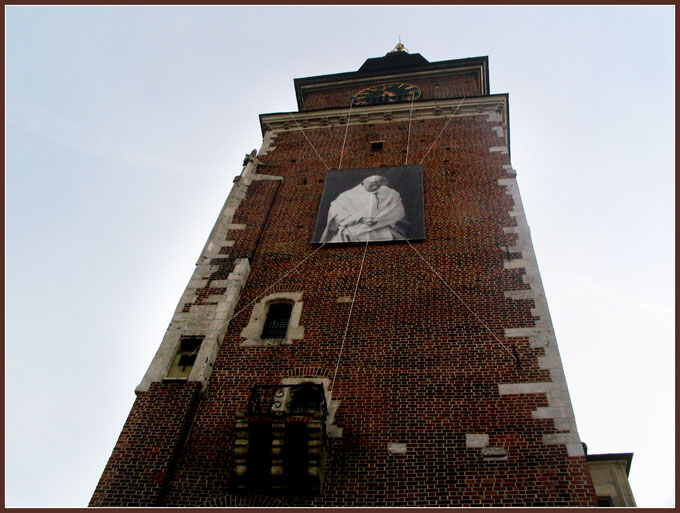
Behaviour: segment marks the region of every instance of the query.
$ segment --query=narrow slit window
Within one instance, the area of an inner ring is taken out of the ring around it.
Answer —
[[[293,305],[290,303],[279,302],[281,303],[274,303],[269,305],[261,337],[261,339],[285,339],[287,332]]]
[[[180,340],[180,346],[174,358],[170,369],[168,373],[168,377],[173,378],[187,378],[190,374],[194,364],[203,339],[203,337],[182,337]]]
[[[383,141],[375,141],[370,143],[371,145],[371,151],[382,151],[383,147]]]

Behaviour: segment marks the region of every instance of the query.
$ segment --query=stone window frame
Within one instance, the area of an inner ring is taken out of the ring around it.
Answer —
[[[173,355],[170,361],[164,380],[188,380],[195,367],[198,360],[198,355],[205,342],[205,336],[201,335],[180,335]],[[183,356],[193,356],[193,360],[190,365],[185,365],[189,368],[188,372],[183,373],[183,375],[178,375],[176,363]],[[184,349],[185,344],[190,345],[197,342],[196,347],[192,349]]]
[[[275,347],[287,344],[292,344],[294,340],[302,340],[304,336],[304,327],[300,325],[300,321],[303,303],[302,300],[302,292],[278,292],[270,294],[259,301],[254,306],[248,323],[241,333],[241,337],[246,339],[239,344],[243,347]],[[268,308],[273,303],[287,302],[292,303],[291,315],[289,320],[287,333],[285,339],[262,339],[261,336],[267,315]]]
[[[310,376],[311,377],[294,377],[281,379],[279,384],[285,387],[290,386],[302,386],[307,384],[320,385],[322,388],[324,397],[329,415],[330,413],[331,397],[331,393],[329,390],[330,380],[326,378]],[[289,412],[288,408],[284,405],[288,402],[288,392],[286,391],[283,400],[282,399],[283,406],[277,409],[280,411]]]
[[[323,386],[324,394],[328,411],[328,414],[325,422],[327,435],[333,438],[342,437],[343,428],[335,425],[335,416],[341,400],[332,398],[331,382],[331,378],[314,375],[305,375],[303,376],[290,377],[281,379],[279,384],[286,386],[295,385],[302,385],[306,383],[310,383]]]

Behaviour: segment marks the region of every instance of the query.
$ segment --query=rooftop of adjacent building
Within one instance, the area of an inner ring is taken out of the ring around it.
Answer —
[[[588,454],[587,445],[583,443],[584,450],[600,506],[629,507],[637,506],[628,479],[632,461],[633,453]]]

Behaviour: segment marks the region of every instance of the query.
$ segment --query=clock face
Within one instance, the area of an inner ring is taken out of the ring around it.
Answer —
[[[354,101],[354,105],[372,105],[410,101],[419,99],[421,95],[421,90],[417,87],[413,85],[401,83],[396,83],[392,84],[385,84],[368,87],[355,94]]]

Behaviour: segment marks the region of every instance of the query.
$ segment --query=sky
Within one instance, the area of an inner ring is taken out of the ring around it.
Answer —
[[[629,480],[639,507],[669,507],[675,505],[674,198],[675,83],[674,6],[479,6],[290,6],[170,6],[5,6],[5,245],[5,506],[10,507],[84,507],[88,503],[134,401],[134,391],[156,351],[246,153],[262,145],[258,114],[297,110],[292,79],[357,70],[367,58],[385,55],[401,39],[411,53],[421,53],[429,62],[488,55],[491,93],[510,93],[511,156],[533,240],[580,433],[591,454],[634,452]]]

